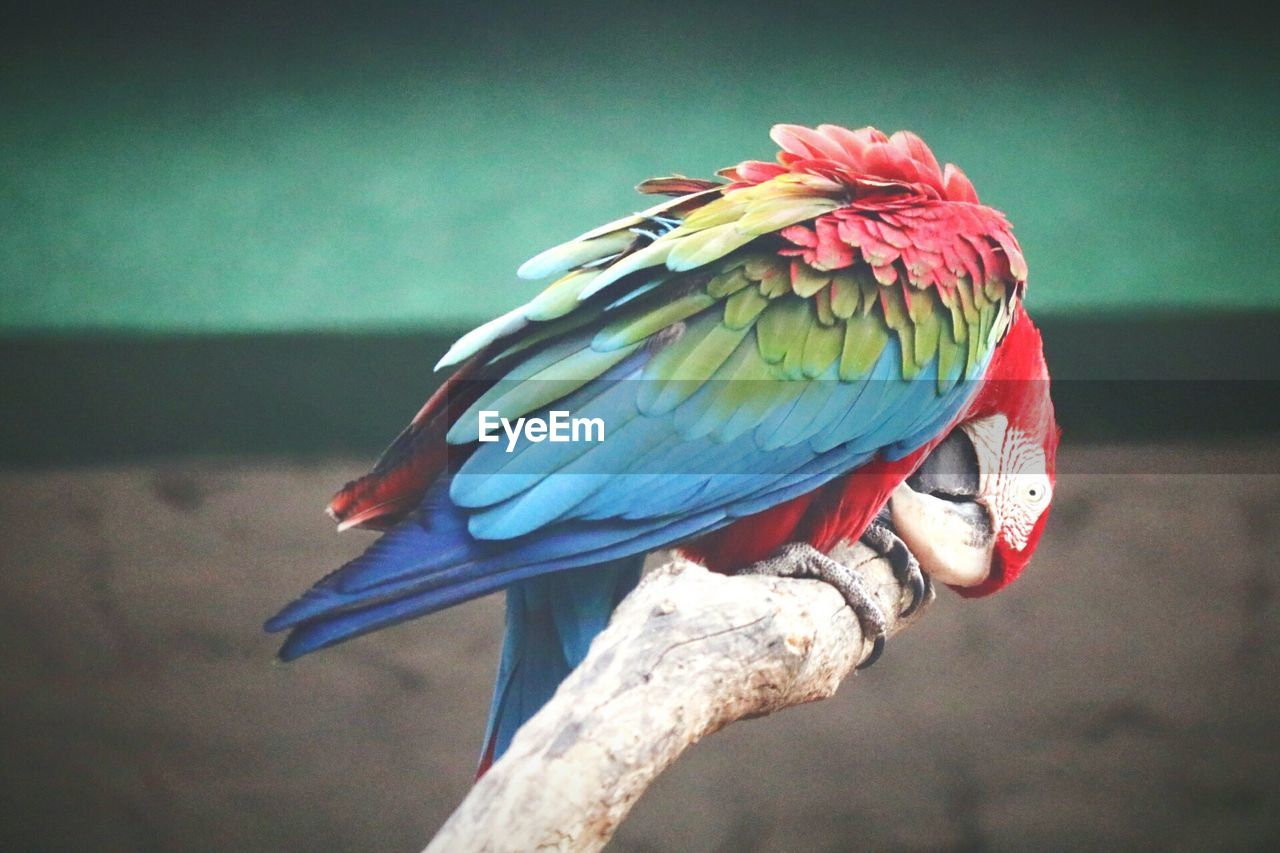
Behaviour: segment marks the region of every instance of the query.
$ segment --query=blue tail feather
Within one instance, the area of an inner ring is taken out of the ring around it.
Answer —
[[[628,538],[569,557],[517,565],[513,568],[481,572],[461,571],[444,582],[435,577],[420,582],[405,581],[377,590],[372,594],[347,597],[313,590],[266,624],[269,630],[293,629],[279,652],[280,659],[287,661],[351,638],[437,611],[498,590],[514,582],[554,572],[592,566],[604,562],[629,557],[642,560],[645,554],[668,543],[708,532],[728,522],[723,513],[706,513],[655,529],[640,528]]]
[[[482,770],[505,751],[518,728],[551,698],[559,684],[585,656],[592,640],[607,624],[616,605],[638,582],[644,557],[631,557],[607,563],[544,575],[512,584],[507,591],[506,631],[481,759]]]

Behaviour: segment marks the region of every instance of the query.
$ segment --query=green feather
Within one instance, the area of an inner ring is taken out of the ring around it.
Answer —
[[[966,377],[970,379],[977,378],[977,369],[983,350],[983,343],[977,327],[970,326],[968,333],[967,358],[965,372]]]
[[[782,374],[787,380],[798,380],[804,378],[804,339],[789,347],[781,364]]]
[[[840,319],[849,319],[858,309],[862,300],[862,291],[851,270],[843,269],[833,275],[831,283],[831,308],[834,315]]]
[[[897,333],[901,345],[902,357],[902,374],[904,379],[913,379],[922,367],[915,359],[915,328],[908,313],[901,285],[883,287],[882,291],[886,322],[890,329]]]
[[[984,290],[987,297],[991,302],[1002,301],[1006,295],[1006,285],[1001,279],[989,279],[984,286]]]
[[[453,425],[446,439],[451,444],[462,444],[477,440],[479,431],[478,414],[479,410],[496,410],[504,418],[514,420],[546,406],[566,396],[607,371],[621,361],[640,345],[634,345],[603,353],[590,348],[579,349],[531,374],[521,376],[526,370],[514,370],[485,394],[461,417]]]
[[[882,286],[866,268],[857,268],[854,272],[854,277],[858,282],[862,292],[861,314],[865,315],[871,312],[880,301],[880,293]]]
[[[973,305],[974,311],[980,316],[984,307],[990,304],[991,300],[986,294],[985,288],[979,284],[975,284],[972,289]]]
[[[510,337],[526,328],[530,322],[524,315],[524,305],[487,322],[463,335],[454,343],[436,365],[436,371],[442,367],[455,365],[475,355],[493,343],[501,339]]]
[[[932,290],[917,290],[912,292],[909,310],[909,314],[914,328],[914,359],[917,365],[922,366],[932,361],[937,351],[942,325],[942,314]]]
[[[959,297],[960,303],[966,326],[971,328],[977,324],[979,319],[979,313],[974,303],[973,288],[972,282],[964,277],[960,277],[957,282],[956,290]]]
[[[716,300],[704,292],[696,291],[669,302],[664,303],[639,315],[614,322],[601,329],[592,342],[593,348],[602,351],[611,350],[638,342],[657,332],[704,310],[715,304]]]
[[[711,279],[707,286],[707,293],[712,297],[719,299],[729,296],[754,283],[740,265],[720,273]]]
[[[752,369],[737,376],[735,382],[727,383],[739,392],[748,391],[749,395],[735,410],[719,431],[718,437],[723,441],[736,439],[744,432],[758,426],[778,407],[792,404],[804,390],[807,383],[781,379],[774,374],[775,369],[762,362],[758,354],[754,352]]]
[[[794,261],[791,267],[792,281],[792,289],[800,297],[807,298],[812,296],[828,284],[831,279],[831,274],[822,272],[815,269],[802,261]]]
[[[738,291],[725,302],[724,322],[731,328],[740,329],[749,326],[769,304],[769,300],[760,293],[758,288],[753,287]]]
[[[748,200],[740,197],[735,193],[715,200],[691,212],[670,236],[678,237],[739,220],[748,208]]]
[[[579,300],[584,300],[625,276],[638,270],[659,265],[666,262],[674,244],[667,239],[660,239],[620,259],[600,271],[598,276],[579,293]]]
[[[959,344],[965,344],[967,340],[967,325],[958,295],[953,293],[948,299],[950,312],[950,327],[953,338]]]
[[[768,413],[775,400],[786,395],[792,387],[803,391],[803,383],[787,382],[777,376],[776,370],[762,360],[755,346],[745,340],[716,374],[710,399],[701,404],[702,408],[696,415],[696,420],[684,427],[690,435],[709,434],[722,441],[737,437],[741,432],[758,424]]]
[[[1001,302],[998,307],[996,317],[992,331],[993,336],[992,341],[1000,340],[1007,332],[1010,323],[1012,319],[1012,314],[1007,303]]]
[[[785,359],[789,351],[794,349],[801,353],[809,329],[815,320],[809,302],[793,295],[788,295],[773,301],[764,311],[756,324],[758,346],[762,357],[769,363],[780,363]]]
[[[792,293],[789,272],[784,268],[769,271],[760,283],[760,292],[771,300]]]
[[[678,215],[678,209],[687,204],[690,200],[700,197],[704,193],[695,193],[689,196],[664,200],[653,206],[637,213],[623,217],[600,226],[579,236],[579,240],[593,239],[614,231],[627,231],[631,228],[642,225],[653,216],[662,215],[669,216]]]
[[[721,366],[747,334],[750,328],[732,329],[724,325],[714,313],[707,313],[688,324],[680,338],[664,346],[646,365],[637,402],[642,411],[650,415],[661,414],[671,410],[692,395]]]
[[[776,255],[752,255],[747,258],[743,268],[748,277],[756,281],[762,281],[774,274],[786,269],[789,265]]]
[[[819,322],[825,326],[833,326],[837,319],[832,309],[831,298],[832,300],[832,289],[829,287],[824,287],[817,292],[813,298],[816,311]]]
[[[726,223],[677,238],[674,232],[655,242],[652,247],[670,241],[671,248],[665,260],[669,268],[676,271],[684,271],[696,268],[724,256],[754,239],[755,235],[741,233],[734,223]]]
[[[527,329],[508,346],[488,360],[486,364],[494,364],[514,355],[598,321],[602,313],[601,307],[595,307],[591,310],[579,310],[558,319],[541,323]]]
[[[521,266],[517,274],[522,278],[543,278],[550,275],[561,274],[571,269],[618,253],[635,241],[635,235],[627,230],[622,230],[589,239],[576,239],[544,251]]]
[[[938,351],[938,394],[944,394],[952,388],[959,379],[961,374],[955,372],[957,367],[963,360],[965,353],[965,349],[962,344],[956,341],[950,329],[944,324],[939,336]]]
[[[561,317],[574,309],[579,303],[579,296],[584,289],[591,284],[598,274],[597,270],[575,270],[555,281],[525,306],[524,314],[529,320],[543,322]]]
[[[738,222],[736,226],[740,232],[753,236],[759,236],[813,218],[834,209],[838,206],[837,202],[829,198],[785,195],[787,196],[769,198],[754,202]]]
[[[804,343],[802,371],[805,377],[812,379],[822,375],[841,356],[846,331],[840,326],[830,326],[818,324],[811,327]]]
[[[979,329],[979,337],[982,343],[984,350],[989,347],[991,338],[991,332],[994,325],[998,310],[998,306],[993,302],[988,302],[981,310],[980,324]]]
[[[850,382],[860,380],[866,377],[871,371],[889,340],[889,332],[880,316],[876,314],[866,314],[846,320],[842,353],[840,357],[839,377],[841,381]]]

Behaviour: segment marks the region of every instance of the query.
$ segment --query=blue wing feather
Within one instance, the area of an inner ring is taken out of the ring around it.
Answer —
[[[620,413],[626,420],[600,444],[586,447],[546,442],[528,447],[513,461],[502,444],[480,444],[454,478],[442,480],[429,491],[419,510],[267,623],[270,630],[294,629],[281,654],[291,657],[550,572],[628,558],[689,539],[809,491],[869,460],[878,451],[906,454],[930,438],[957,413],[974,389],[964,382],[940,394],[933,364],[911,383],[901,379],[901,348],[891,337],[866,380],[852,383],[816,378],[783,405],[785,417],[764,409],[743,416],[734,429],[753,429],[750,439],[726,442],[714,429],[691,441],[681,428],[702,420],[694,410],[723,405],[719,395],[695,393],[678,406],[636,416],[647,382],[628,381],[652,354],[644,350],[554,406]]]

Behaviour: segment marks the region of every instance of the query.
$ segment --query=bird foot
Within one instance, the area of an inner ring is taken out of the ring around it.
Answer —
[[[887,561],[895,577],[904,589],[910,592],[910,600],[900,612],[901,619],[908,617],[933,598],[933,587],[931,579],[922,571],[916,557],[891,528],[886,518],[882,515],[873,520],[861,537],[860,541]]]
[[[864,637],[874,639],[873,648],[864,661],[858,665],[858,669],[865,669],[874,663],[883,652],[887,627],[883,612],[869,592],[859,575],[807,543],[792,543],[781,548],[774,556],[746,567],[736,573],[777,577],[811,578],[821,580],[835,587],[841,594],[858,619]]]

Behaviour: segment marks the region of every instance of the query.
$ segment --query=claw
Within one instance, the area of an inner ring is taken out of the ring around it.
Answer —
[[[883,633],[875,638],[872,649],[865,659],[856,666],[857,671],[864,670],[868,668],[878,661],[884,650],[886,643],[886,638]]]
[[[922,571],[914,555],[902,540],[893,531],[885,518],[877,517],[862,535],[861,541],[888,561],[897,580],[911,591],[910,599],[900,612],[900,617],[904,618],[916,612],[932,596],[932,582]]]
[[[916,612],[920,607],[933,598],[934,592],[933,583],[930,576],[922,571],[918,575],[911,578],[912,599],[900,613],[900,618],[907,618]]]
[[[873,638],[873,649],[859,668],[865,668],[875,662],[883,651],[887,627],[883,613],[858,576],[847,567],[805,543],[793,543],[783,547],[775,556],[742,569],[738,574],[753,574],[778,577],[816,578],[832,585],[838,590],[858,618],[864,638]]]
[[[925,595],[926,585],[923,573],[909,575],[909,580],[912,596],[911,600],[899,615],[904,618],[914,612],[919,606]]]

